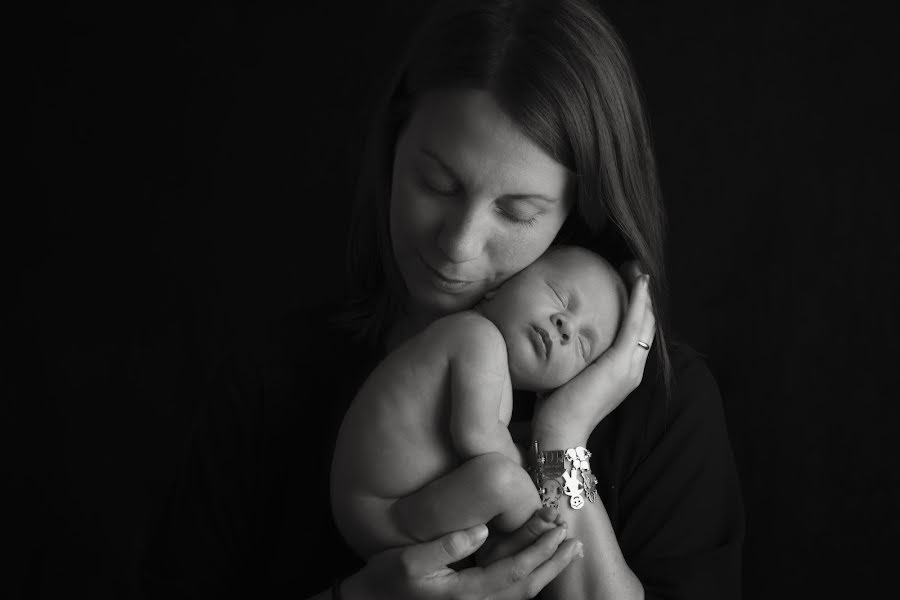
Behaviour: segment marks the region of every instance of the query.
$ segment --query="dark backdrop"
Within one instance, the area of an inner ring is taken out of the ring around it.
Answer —
[[[290,10],[249,3],[91,7],[80,5],[36,14],[10,26],[26,33],[11,60],[24,67],[26,111],[7,115],[26,124],[25,163],[5,192],[3,234],[12,307],[4,324],[2,440],[10,471],[7,545],[17,550],[12,572],[27,580],[27,596],[131,597],[134,568],[185,445],[199,375],[233,334],[339,294],[345,229],[369,93],[416,15],[396,0],[354,7],[296,2]],[[896,68],[888,59],[897,29],[891,16],[846,2],[739,4],[710,1],[685,3],[605,2],[608,13],[629,44],[647,97],[671,223],[670,259],[675,333],[706,354],[721,387],[746,501],[745,589],[747,598],[860,597],[876,590],[890,591],[898,555],[898,454],[891,443],[897,422],[898,298]]]

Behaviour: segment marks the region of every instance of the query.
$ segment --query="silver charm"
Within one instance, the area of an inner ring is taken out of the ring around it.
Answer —
[[[539,490],[542,502],[542,506],[558,509],[560,499],[562,495],[562,490],[559,481],[552,479],[547,479],[543,481],[541,489]]]
[[[588,459],[592,456],[591,452],[584,447],[579,446],[573,450],[567,451],[567,456],[574,455],[573,465],[580,470],[586,499],[593,503],[595,499],[596,486],[598,481],[591,471]]]
[[[598,481],[597,477],[588,469],[582,469],[581,473],[583,481],[585,498],[586,497],[592,504],[595,500],[596,486]]]
[[[575,469],[571,469],[571,476],[567,470],[562,473],[565,480],[565,484],[563,490],[566,495],[570,496],[570,504],[573,509],[580,509],[584,504],[584,499],[580,496],[584,490],[582,483],[578,479],[579,470]]]

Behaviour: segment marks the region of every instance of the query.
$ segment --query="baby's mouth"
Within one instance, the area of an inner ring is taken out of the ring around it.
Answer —
[[[553,343],[550,337],[548,332],[542,328],[537,326],[533,326],[533,327],[540,337],[542,344],[545,358],[549,359],[550,355],[551,355]]]

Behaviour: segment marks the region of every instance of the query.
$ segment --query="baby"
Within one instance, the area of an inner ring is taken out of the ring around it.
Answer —
[[[449,532],[487,522],[504,532],[520,527],[542,505],[534,484],[523,467],[522,452],[514,443],[508,429],[512,411],[512,388],[544,392],[562,386],[605,351],[613,342],[627,303],[625,286],[613,267],[598,255],[577,246],[557,246],[485,297],[477,307],[441,318],[386,357],[366,380],[351,405],[339,431],[331,473],[331,503],[337,526],[351,547],[364,558],[385,549],[433,539]]]

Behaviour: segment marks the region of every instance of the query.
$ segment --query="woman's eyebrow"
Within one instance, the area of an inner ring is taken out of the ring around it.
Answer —
[[[427,148],[422,148],[422,154],[436,162],[437,162],[440,167],[446,171],[453,177],[458,180],[461,179],[455,171],[441,158],[437,154],[431,150]]]
[[[527,193],[529,194],[504,194],[500,199],[513,200],[536,199],[544,202],[549,204],[553,204],[558,203],[556,199],[540,194]]]
[[[422,148],[421,152],[427,157],[434,161],[453,178],[458,182],[462,182],[463,180],[454,169],[449,166],[444,160],[433,151],[427,148]],[[526,193],[503,194],[499,199],[504,200],[514,200],[535,199],[540,200],[549,204],[554,204],[558,202],[555,198],[549,197],[542,194]]]

